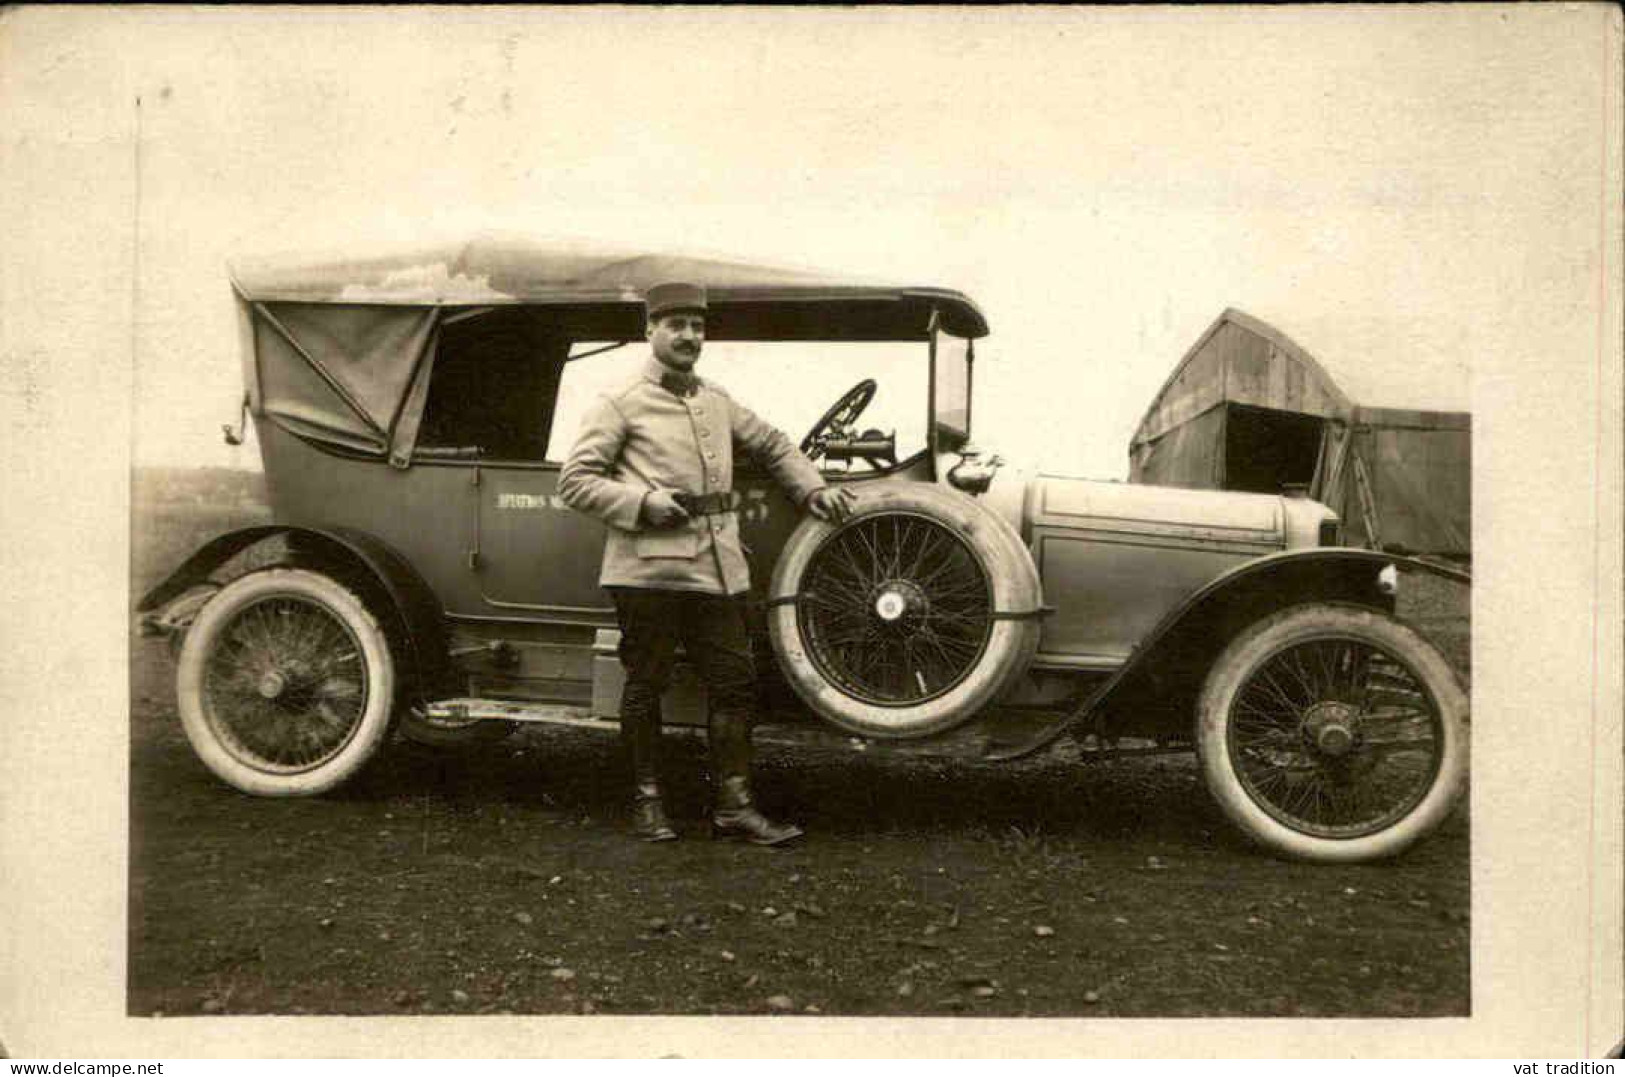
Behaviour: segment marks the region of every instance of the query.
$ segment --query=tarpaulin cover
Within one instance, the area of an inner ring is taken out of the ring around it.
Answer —
[[[231,265],[233,286],[246,301],[439,307],[514,304],[604,304],[638,306],[650,285],[677,280],[705,285],[724,320],[749,316],[743,309],[765,303],[789,304],[849,306],[855,319],[868,319],[864,337],[875,339],[923,339],[926,323],[921,311],[940,308],[947,328],[961,336],[982,337],[989,331],[980,310],[960,292],[932,287],[917,287],[819,271],[762,265],[726,258],[629,250],[582,242],[490,235],[449,243],[424,244],[320,256],[276,255],[234,258]],[[805,326],[791,319],[784,327],[798,339],[841,339],[840,319],[826,318]]]
[[[1339,483],[1318,493],[1342,515],[1349,542],[1393,550],[1465,557],[1471,554],[1471,432],[1466,417],[1437,416],[1435,426],[1415,425],[1403,417],[1416,413],[1387,412],[1383,409],[1359,409],[1352,453],[1359,465],[1342,469]],[[1359,490],[1363,466],[1376,515],[1369,515]]]
[[[264,412],[302,433],[365,451],[381,452],[389,448],[402,406],[415,377],[426,382],[437,313],[435,309],[277,303],[256,306],[257,363]],[[415,416],[406,433],[415,433]]]
[[[1395,550],[1466,557],[1471,553],[1471,420],[1467,412],[1405,410],[1354,397],[1333,378],[1328,367],[1273,328],[1238,311],[1227,310],[1185,355],[1148,409],[1130,445],[1130,482],[1215,489],[1241,489],[1243,473],[1257,479],[1262,461],[1237,459],[1247,444],[1225,420],[1236,408],[1245,411],[1254,438],[1278,415],[1279,438],[1273,445],[1301,444],[1307,457],[1293,465],[1294,474],[1314,477],[1308,493],[1340,513],[1347,542]],[[1321,439],[1298,437],[1306,422],[1320,423]]]
[[[766,266],[725,258],[630,251],[581,242],[483,236],[470,240],[320,256],[265,256],[234,259],[231,278],[251,323],[250,403],[260,412],[296,433],[354,450],[387,455],[397,466],[408,466],[424,414],[442,318],[495,308],[522,306],[545,312],[546,332],[562,340],[636,340],[643,335],[643,294],[653,284],[678,280],[706,285],[710,310],[706,335],[714,339],[925,341],[934,315],[950,333],[977,338],[989,331],[980,310],[959,292],[929,287],[911,287],[816,271]]]

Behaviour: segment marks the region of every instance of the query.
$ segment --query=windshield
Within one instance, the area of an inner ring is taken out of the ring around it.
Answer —
[[[922,451],[927,444],[923,403],[927,394],[928,365],[925,347],[919,342],[817,342],[707,341],[695,373],[722,386],[732,397],[799,443],[817,421],[850,388],[867,378],[878,383],[873,401],[855,424],[857,431],[877,429],[884,434],[895,432],[898,461]],[[649,345],[640,340],[614,349],[606,342],[576,342],[563,372],[547,455],[548,461],[561,462],[571,449],[585,414],[600,394],[619,387],[637,377],[650,357]],[[840,471],[843,464],[823,465]]]
[[[972,344],[970,340],[939,331],[934,338],[934,358],[935,372],[933,413],[939,439],[948,442],[948,448],[963,443],[970,437],[970,390]]]

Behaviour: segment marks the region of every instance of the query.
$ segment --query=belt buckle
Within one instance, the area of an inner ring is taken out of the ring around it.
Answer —
[[[720,491],[708,493],[695,493],[682,491],[673,493],[673,500],[691,516],[716,515],[731,511],[733,507],[731,491]]]

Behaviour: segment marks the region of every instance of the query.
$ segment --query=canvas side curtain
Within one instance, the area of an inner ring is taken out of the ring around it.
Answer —
[[[1135,445],[1131,461],[1130,481],[1139,484],[1176,486],[1206,489],[1223,489],[1224,464],[1225,408],[1219,405],[1152,440]]]
[[[274,420],[299,434],[362,451],[409,456],[432,358],[439,312],[433,308],[276,303],[255,306],[255,339],[263,410]]]
[[[1386,549],[1454,556],[1471,555],[1471,466],[1470,433],[1465,430],[1428,430],[1374,426],[1360,438],[1362,456],[1369,462],[1378,514],[1381,545]]]

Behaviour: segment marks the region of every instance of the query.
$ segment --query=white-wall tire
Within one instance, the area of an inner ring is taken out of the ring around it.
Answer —
[[[972,498],[947,488],[922,484],[881,482],[860,486],[854,515],[838,527],[810,518],[801,523],[783,548],[771,583],[768,621],[774,652],[787,681],[812,711],[838,726],[869,737],[895,739],[929,736],[966,722],[1007,693],[1024,674],[1038,645],[1041,590],[1032,558],[1014,530]],[[882,547],[860,567],[848,554],[878,547]]]
[[[250,574],[228,584],[203,607],[187,633],[177,667],[177,699],[184,731],[202,763],[221,780],[246,793],[262,796],[320,795],[356,775],[386,741],[395,705],[397,668],[384,632],[360,598],[333,579],[306,569],[277,568]]]
[[[1352,863],[1394,856],[1426,836],[1448,817],[1466,783],[1468,751],[1467,699],[1445,657],[1414,629],[1378,611],[1352,606],[1314,603],[1281,611],[1248,628],[1227,646],[1209,674],[1198,704],[1197,747],[1207,786],[1224,814],[1254,840],[1282,856],[1314,862]]]

